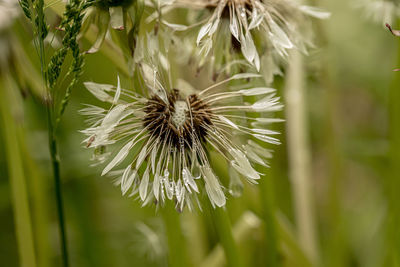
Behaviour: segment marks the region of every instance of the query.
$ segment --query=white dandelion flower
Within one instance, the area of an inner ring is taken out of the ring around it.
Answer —
[[[266,165],[266,159],[272,156],[270,152],[251,140],[242,145],[239,136],[279,145],[279,141],[276,137],[277,132],[265,129],[265,125],[274,121],[272,119],[247,117],[246,112],[270,114],[282,108],[274,89],[265,87],[246,88],[229,91],[220,91],[222,86],[233,80],[259,78],[258,74],[246,73],[238,74],[217,83],[203,90],[188,94],[178,89],[168,90],[169,85],[161,83],[158,70],[142,62],[140,69],[149,93],[142,95],[134,93],[119,87],[89,82],[85,83],[86,88],[98,99],[111,105],[109,110],[92,106],[87,107],[81,112],[89,117],[90,127],[82,132],[88,137],[84,140],[89,148],[94,148],[98,156],[107,153],[106,148],[111,145],[118,146],[118,150],[99,159],[104,162],[107,157],[107,163],[101,175],[117,174],[118,178],[117,182],[123,194],[136,195],[146,205],[152,203],[161,204],[167,200],[175,200],[177,210],[182,210],[186,205],[190,210],[199,203],[197,194],[205,192],[213,206],[222,207],[226,202],[224,183],[230,181],[222,181],[215,173],[210,162],[209,153],[212,149],[220,154],[228,163],[237,176],[243,177],[249,182],[255,184],[260,178],[260,173],[254,169],[254,164]],[[246,96],[259,99],[253,103],[242,103],[241,99]],[[251,126],[252,122],[264,125],[264,127],[255,128]],[[233,185],[238,188],[237,177]],[[123,168],[115,171],[118,166]]]
[[[196,42],[200,49],[200,55],[207,56],[214,46],[214,53],[213,57],[217,58],[221,52],[227,51],[229,55],[225,57],[231,57],[232,49],[240,51],[244,58],[259,72],[263,63],[271,72],[269,76],[279,73],[279,67],[281,62],[285,62],[288,57],[288,50],[293,49],[297,49],[306,52],[306,48],[310,43],[308,35],[304,30],[304,24],[307,22],[306,17],[313,17],[321,19],[329,18],[330,14],[316,7],[304,6],[290,0],[199,0],[195,1],[189,0],[176,0],[176,5],[185,5],[195,7],[202,6],[213,10],[209,18],[205,20],[198,33]],[[228,62],[224,62],[220,65],[224,65]],[[218,46],[224,46],[219,49]]]

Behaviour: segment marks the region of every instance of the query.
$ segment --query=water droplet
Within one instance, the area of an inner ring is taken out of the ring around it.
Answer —
[[[246,14],[246,11],[244,7],[240,7],[239,10],[240,8],[240,16],[244,18]]]
[[[230,175],[229,192],[232,196],[236,198],[241,196],[243,191],[243,187],[244,187],[242,182],[240,179],[239,175],[232,169],[230,169],[229,172]]]
[[[164,179],[167,178],[169,178],[169,173],[168,169],[165,169],[164,172]]]

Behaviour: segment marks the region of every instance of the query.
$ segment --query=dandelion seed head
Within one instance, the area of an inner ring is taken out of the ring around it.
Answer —
[[[259,79],[260,75],[251,73],[238,74],[216,83],[202,90],[195,90],[189,94],[184,94],[178,89],[168,89],[170,82],[164,83],[159,72],[154,70],[151,64],[140,64],[144,84],[148,93],[138,94],[117,86],[92,83],[84,83],[90,92],[101,101],[111,104],[110,110],[88,106],[81,112],[89,116],[89,128],[82,131],[87,137],[84,141],[87,148],[94,148],[94,161],[105,165],[102,174],[116,176],[116,183],[121,189],[123,195],[137,196],[145,206],[154,203],[158,205],[170,200],[175,202],[177,211],[181,211],[186,207],[192,209],[199,205],[198,193],[206,194],[213,206],[223,207],[226,202],[226,192],[237,197],[241,191],[241,177],[254,185],[261,176],[254,168],[256,164],[266,166],[266,159],[270,156],[270,152],[257,145],[242,144],[242,139],[249,138],[272,144],[279,144],[279,140],[274,135],[278,134],[272,130],[251,127],[251,122],[266,123],[256,118],[248,117],[246,112],[270,114],[281,108],[274,89],[265,87],[245,87],[251,79]],[[229,166],[230,172],[234,172],[229,181],[221,181],[215,172],[209,156],[211,151],[219,153]],[[221,90],[229,81],[250,79],[239,88],[228,91]],[[242,97],[251,96],[259,100],[253,103],[243,103]],[[275,120],[267,120],[271,123]]]
[[[311,39],[309,17],[324,19],[329,17],[329,13],[325,12],[319,8],[301,5],[295,1],[289,0],[211,0],[207,1],[201,0],[177,0],[165,6],[165,9],[171,10],[174,5],[178,7],[185,7],[196,12],[200,10],[209,15],[200,18],[196,17],[192,24],[201,26],[198,32],[196,42],[198,49],[198,63],[200,67],[207,62],[213,62],[217,71],[224,67],[223,72],[230,74],[239,72],[243,68],[247,69],[251,68],[259,72],[268,72],[268,77],[281,73],[278,69],[287,62],[289,50],[296,49],[305,53],[307,47],[311,46]],[[248,65],[241,63],[238,67],[228,64],[236,60],[246,60]],[[273,79],[269,78],[269,83]]]

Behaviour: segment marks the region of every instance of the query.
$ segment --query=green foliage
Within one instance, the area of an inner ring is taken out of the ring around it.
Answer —
[[[84,12],[94,1],[86,1],[72,0],[67,5],[60,26],[65,33],[62,42],[62,47],[55,53],[51,59],[47,71],[48,83],[50,91],[54,91],[56,83],[60,75],[62,67],[68,52],[70,50],[73,58],[72,63],[66,76],[72,75],[72,79],[65,92],[64,96],[61,101],[59,110],[56,116],[56,125],[57,125],[69,101],[72,89],[76,84],[82,72],[82,68],[84,64],[84,56],[80,50],[77,38],[82,26],[82,21],[84,14]]]
[[[118,6],[127,7],[131,5],[136,0],[98,0],[100,1],[96,1],[97,5],[103,8],[108,9],[109,7],[113,7]]]
[[[32,17],[30,7],[31,6],[29,2],[29,0],[19,0],[19,3],[23,11],[25,16],[26,16],[30,21]]]
[[[45,67],[45,60],[44,41],[48,33],[48,27],[46,23],[44,11],[44,0],[35,0],[33,3],[34,17],[33,22],[30,10],[30,3],[26,0],[20,3],[25,15],[31,20],[34,27],[34,32],[37,37],[36,44],[40,60],[42,76],[47,87],[49,99],[49,104],[47,108],[48,120],[48,131],[49,147],[55,185],[55,190],[58,218],[63,264],[64,267],[69,266],[69,261],[67,245],[61,185],[60,163],[59,158],[57,141],[55,131],[69,101],[72,89],[77,82],[82,72],[82,67],[84,63],[84,58],[80,50],[77,40],[78,35],[82,26],[82,20],[84,15],[84,11],[92,4],[92,0],[86,1],[72,0],[68,2],[61,23],[61,27],[65,33],[62,42],[62,47],[52,56],[46,72]],[[58,112],[54,110],[58,105],[55,101],[55,93],[59,91],[55,86],[60,75],[63,64],[69,50],[71,52],[73,60],[68,72],[66,76],[72,76],[71,82],[66,89],[60,104]]]
[[[2,96],[0,112],[0,176],[6,179],[0,179],[0,212],[2,233],[0,237],[0,257],[4,266],[19,266],[22,257],[32,264],[43,267],[61,266],[59,246],[52,246],[58,240],[54,228],[56,217],[53,183],[48,179],[52,174],[44,165],[52,163],[57,166],[56,175],[60,183],[59,163],[63,168],[63,190],[67,213],[65,223],[68,227],[71,266],[142,266],[151,267],[168,266],[168,262],[183,266],[222,266],[228,261],[237,263],[235,257],[240,258],[245,266],[351,266],[374,267],[399,265],[399,230],[400,206],[398,202],[399,136],[399,99],[400,73],[390,71],[399,66],[400,61],[395,62],[397,40],[381,27],[360,19],[356,10],[342,8],[348,4],[348,0],[320,1],[333,15],[331,20],[324,22],[316,36],[326,42],[310,53],[305,59],[306,118],[309,123],[304,130],[310,141],[313,193],[316,218],[320,262],[316,264],[311,261],[300,241],[294,198],[295,186],[288,177],[293,170],[289,164],[290,150],[287,146],[285,123],[276,126],[283,144],[273,148],[275,152],[269,168],[259,168],[260,172],[267,173],[256,187],[245,184],[242,198],[229,197],[227,208],[212,217],[208,211],[177,214],[173,207],[156,211],[152,208],[142,207],[138,201],[122,197],[118,189],[111,186],[109,179],[99,179],[98,171],[88,167],[92,162],[79,144],[83,137],[76,131],[84,127],[83,119],[75,114],[82,104],[89,102],[83,89],[70,94],[81,79],[115,84],[116,64],[127,65],[118,46],[108,40],[98,53],[86,58],[79,45],[90,45],[95,39],[96,31],[88,30],[93,38],[77,43],[84,10],[94,2],[88,1],[70,1],[64,11],[57,12],[61,19],[58,33],[62,38],[61,47],[47,58],[40,45],[55,22],[49,9],[45,13],[50,15],[46,24],[43,9],[61,1],[19,0],[23,13],[32,22],[34,41],[44,66],[46,85],[56,103],[50,102],[54,118],[47,129],[42,120],[45,107],[41,102],[27,94],[23,100],[19,93],[32,85],[30,80],[24,85],[0,84],[0,95],[11,93],[19,97],[17,101]],[[36,52],[22,22],[12,27],[10,43],[23,47],[27,56]],[[128,34],[131,50],[135,48],[135,34],[148,31],[148,25],[138,25],[144,1],[135,1],[129,12],[135,24]],[[47,218],[36,211],[32,187],[39,179],[44,205],[53,212]],[[250,211],[261,222],[249,228],[247,219],[242,236],[240,225],[242,215]],[[190,65],[180,73],[173,73],[199,88],[203,87],[202,78],[189,80]],[[119,72],[124,89],[132,89],[131,80],[127,72]],[[25,170],[28,160],[40,171],[35,177]],[[47,155],[45,130],[50,130],[51,160]],[[43,244],[47,245],[47,264],[41,264]],[[57,136],[54,128],[65,111]],[[147,227],[138,236],[139,222]],[[275,87],[282,88],[282,79],[278,78]],[[182,14],[171,12],[165,19]],[[141,90],[141,83],[135,83],[135,89]],[[14,112],[15,106],[26,112]],[[102,146],[97,153],[107,153]],[[142,251],[153,252],[153,258]],[[24,68],[26,61],[17,62]],[[21,153],[22,144],[27,151]],[[28,233],[32,226],[33,237]],[[279,117],[287,118],[283,112]]]
[[[36,15],[34,19],[34,22],[38,33],[38,37],[42,40],[44,40],[46,37],[48,33],[48,27],[45,20],[44,7],[44,0],[34,0],[33,3],[33,7],[36,13]]]

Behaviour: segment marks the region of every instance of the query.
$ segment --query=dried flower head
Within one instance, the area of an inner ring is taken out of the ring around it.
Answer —
[[[314,7],[302,6],[290,0],[177,0],[173,3],[177,6],[185,6],[193,9],[200,8],[210,10],[209,14],[203,22],[197,37],[197,44],[200,48],[200,54],[203,58],[211,54],[213,61],[220,66],[225,65],[234,58],[239,51],[249,63],[259,71],[262,65],[270,71],[269,76],[279,72],[279,66],[288,58],[288,50],[295,48],[305,52],[307,44],[310,44],[306,17],[327,18],[330,14]]]
[[[101,162],[108,162],[101,175],[112,174],[118,176],[117,181],[124,195],[131,189],[131,195],[138,195],[145,205],[151,203],[162,203],[167,199],[176,201],[177,210],[182,210],[186,204],[191,209],[199,203],[197,194],[205,190],[213,206],[224,207],[226,200],[223,183],[216,175],[210,162],[209,152],[216,151],[228,162],[236,176],[244,177],[251,183],[257,183],[260,175],[251,164],[260,164],[266,166],[266,158],[270,157],[270,151],[260,146],[254,141],[249,139],[247,143],[241,143],[240,135],[265,142],[279,144],[279,140],[272,136],[278,133],[261,127],[278,120],[277,119],[249,117],[246,112],[267,113],[277,111],[282,107],[272,88],[262,87],[247,88],[230,91],[220,91],[221,87],[231,80],[252,79],[261,75],[248,73],[238,74],[212,85],[204,90],[193,92],[177,89],[167,89],[169,84],[162,84],[159,72],[152,66],[142,63],[140,68],[143,79],[148,91],[144,96],[122,89],[119,83],[117,87],[110,85],[86,82],[85,86],[97,98],[112,105],[110,109],[91,106],[84,109],[82,113],[89,116],[90,127],[85,130],[87,147],[95,149],[95,159]],[[241,99],[246,96],[260,99],[253,104],[241,103]],[[110,144],[119,147],[114,155],[106,149]],[[127,164],[121,170],[111,171],[123,162]]]

